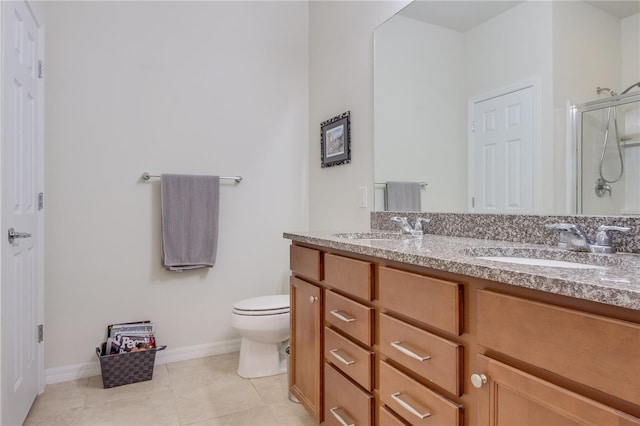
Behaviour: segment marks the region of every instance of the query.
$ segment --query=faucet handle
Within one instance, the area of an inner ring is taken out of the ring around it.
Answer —
[[[557,223],[553,224],[545,224],[545,228],[553,230],[555,230],[574,233],[578,231],[578,227],[576,225],[567,223]]]
[[[601,226],[598,227],[598,231],[601,232],[617,231],[620,232],[627,232],[631,230],[631,228],[627,227],[601,225]]]
[[[390,220],[401,223],[407,222],[407,217],[393,216],[395,217],[391,217]]]
[[[424,218],[418,217],[416,220],[414,228],[417,231],[423,231],[423,233],[426,229],[426,227],[431,221],[431,219]]]
[[[404,228],[402,229],[410,228],[409,222],[407,217],[393,216],[395,217],[391,217],[390,220],[398,223]]]
[[[412,228],[408,221],[408,217],[404,217],[394,216],[389,219],[393,221],[399,223],[402,229],[403,233],[411,233],[413,229]]]
[[[612,245],[610,232],[614,231],[619,232],[628,232],[632,228],[626,227],[602,225],[598,227],[598,232],[595,241],[595,245],[600,246],[606,246],[611,247]]]

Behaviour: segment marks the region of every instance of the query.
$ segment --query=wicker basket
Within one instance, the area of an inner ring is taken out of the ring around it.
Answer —
[[[103,355],[105,352],[106,343],[102,343],[102,348],[96,348],[96,352],[100,361],[103,384],[104,389],[143,381],[147,381],[152,379],[156,352],[165,349],[166,345],[155,349],[111,355]]]

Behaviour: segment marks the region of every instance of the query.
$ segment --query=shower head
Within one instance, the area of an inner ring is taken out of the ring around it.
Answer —
[[[608,88],[605,88],[597,87],[597,89],[596,91],[598,95],[602,93],[601,92],[605,91],[609,93],[611,97],[612,96],[616,96],[617,93],[613,90]]]

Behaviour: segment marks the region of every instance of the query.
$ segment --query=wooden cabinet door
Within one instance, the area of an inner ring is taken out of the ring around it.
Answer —
[[[291,350],[289,382],[291,392],[317,421],[321,423],[323,414],[322,405],[322,330],[323,294],[321,288],[292,276],[290,282],[291,306],[290,314],[291,322],[291,337],[290,344]]]
[[[477,354],[477,385],[481,384],[481,373],[486,381],[478,391],[478,424],[496,426],[528,426],[551,425],[565,426],[592,425],[640,425],[640,419],[622,412],[538,378],[488,357]]]

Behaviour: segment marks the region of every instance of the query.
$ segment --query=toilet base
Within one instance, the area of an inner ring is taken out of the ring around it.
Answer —
[[[255,378],[275,375],[287,372],[287,360],[282,358],[280,349],[281,343],[262,343],[242,337],[241,344],[239,362],[237,371],[238,375],[244,378]]]

